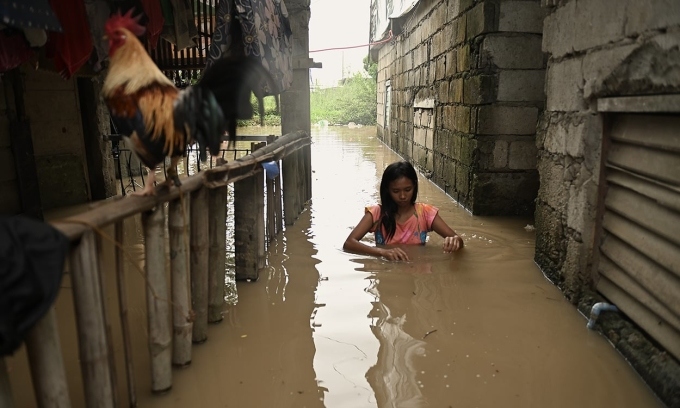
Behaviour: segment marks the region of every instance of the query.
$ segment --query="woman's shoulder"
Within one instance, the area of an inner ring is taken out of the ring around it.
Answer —
[[[418,202],[419,203],[415,203],[416,211],[418,211],[424,213],[435,213],[439,211],[438,207],[426,203],[422,203]]]
[[[371,213],[374,217],[375,218],[379,216],[381,211],[381,206],[378,204],[374,204],[376,205],[370,205],[365,207],[365,212]]]

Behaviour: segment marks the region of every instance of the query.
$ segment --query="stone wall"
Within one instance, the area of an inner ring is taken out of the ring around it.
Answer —
[[[552,13],[545,19],[543,49],[549,58],[546,79],[547,105],[539,124],[537,139],[540,182],[536,212],[536,261],[546,274],[564,290],[568,298],[577,303],[581,291],[590,287],[590,276],[598,197],[603,126],[603,116],[595,110],[597,97],[680,92],[680,2],[673,0],[653,0],[642,2],[635,0],[570,0],[555,8],[545,8]]]
[[[680,93],[680,3],[676,0],[543,0],[550,13],[544,21],[543,48],[548,58],[546,81],[547,104],[539,122],[537,139],[540,186],[536,203],[535,224],[537,233],[535,261],[543,271],[584,314],[588,314],[593,303],[604,300],[594,291],[592,274],[594,251],[598,250],[596,237],[598,197],[602,190],[600,182],[603,139],[607,126],[607,116],[597,111],[598,97],[671,93]],[[668,406],[679,406],[680,364],[623,315],[611,314],[598,323],[600,329]]]
[[[401,155],[411,160],[445,191],[476,215],[533,215],[538,181],[535,138],[537,119],[544,106],[544,59],[541,49],[542,22],[547,10],[541,8],[538,0],[422,0],[411,14],[403,18],[401,31],[390,44],[383,46],[378,53],[378,136]],[[386,116],[387,84],[391,89],[391,111]]]

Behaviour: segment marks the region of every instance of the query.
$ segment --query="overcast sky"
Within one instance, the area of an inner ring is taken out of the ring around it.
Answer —
[[[310,35],[309,46],[310,51],[321,49],[369,44],[370,0],[311,0]],[[343,65],[345,77],[363,69],[363,59],[368,53],[368,46],[358,48],[310,53],[310,57],[323,64],[323,68],[310,70],[313,83],[318,82],[323,85],[330,85],[335,83],[343,77]]]

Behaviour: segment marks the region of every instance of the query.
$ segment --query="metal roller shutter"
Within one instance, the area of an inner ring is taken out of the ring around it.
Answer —
[[[612,115],[605,165],[606,187],[599,254],[597,290],[613,303],[672,354],[680,360],[680,115],[628,114]]]

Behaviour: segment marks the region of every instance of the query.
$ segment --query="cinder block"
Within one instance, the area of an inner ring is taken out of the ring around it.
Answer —
[[[624,59],[630,55],[634,50],[640,46],[638,43],[632,43],[609,49],[605,49],[588,52],[584,57],[582,66],[584,82],[584,99],[589,98],[597,85],[622,63]]]
[[[415,127],[414,130],[414,143],[419,146],[425,147],[426,145],[426,129],[425,129],[421,127]]]
[[[490,32],[497,31],[498,27],[498,23],[496,15],[496,9],[497,5],[488,1],[484,1],[479,3],[466,13],[466,23],[467,27],[466,32],[467,39],[471,39],[481,34]]]
[[[551,64],[548,67],[546,84],[547,104],[547,109],[551,111],[578,111],[587,109],[583,96],[584,81],[583,77],[582,68],[583,57],[578,57]]]
[[[470,107],[462,105],[457,105],[454,110],[455,117],[454,128],[458,131],[464,133],[470,133]]]
[[[540,155],[537,163],[537,167],[539,171],[541,188],[538,193],[538,200],[545,202],[551,207],[563,214],[566,210],[566,206],[568,198],[568,184],[564,182],[564,156]]]
[[[625,36],[631,36],[651,30],[662,29],[680,25],[680,2],[676,0],[647,0],[645,1],[629,1],[626,8],[625,31]]]
[[[453,96],[453,102],[458,103],[462,103],[464,96],[464,82],[463,78],[456,78],[450,82],[450,92]]]
[[[547,14],[547,10],[540,7],[539,1],[505,1],[500,3],[499,24],[499,31],[534,33],[542,34],[543,28],[543,20]]]
[[[510,142],[508,167],[513,170],[530,169],[535,169],[537,161],[537,149],[534,140],[518,140]]]
[[[451,50],[446,53],[446,70],[445,74],[448,78],[449,77],[453,76],[456,72],[457,66],[457,53],[455,50]]]
[[[570,53],[582,51],[620,40],[624,38],[624,21],[626,21],[626,10],[632,3],[642,3],[647,10],[648,3],[637,0],[600,0],[596,1],[570,1],[563,7],[559,8],[545,19],[543,38],[543,50],[551,54],[553,58],[558,58]]]
[[[467,39],[467,34],[466,36],[467,28],[467,18],[465,14],[462,14],[460,18],[457,21],[456,42],[454,43],[459,44],[460,44],[466,41]]]
[[[469,44],[461,45],[457,50],[457,72],[463,72],[470,70],[470,49]]]
[[[449,81],[444,80],[440,80],[437,84],[437,91],[439,98],[439,100],[443,103],[450,103],[455,102],[452,100],[454,95],[449,93],[449,85],[450,87]]]
[[[435,33],[432,37],[432,58],[436,57],[445,52],[448,47],[448,43],[447,43],[445,35],[444,30],[440,30],[439,32]]]
[[[545,67],[544,60],[544,55],[541,49],[541,37],[534,35],[511,36],[503,35],[489,35],[484,38],[482,46],[483,58],[483,64],[489,63],[494,65],[499,68],[514,69],[540,69]]]
[[[545,96],[544,90],[545,82],[545,70],[504,70],[499,73],[498,80],[498,88],[497,101],[545,101]]]
[[[444,129],[451,130],[451,131],[455,130],[455,110],[454,106],[443,106],[442,109],[441,121]]]
[[[464,93],[463,102],[467,104],[485,104],[494,102],[496,99],[497,83],[497,79],[495,75],[478,75],[464,79]]]
[[[494,145],[493,154],[493,167],[496,169],[502,169],[508,166],[508,142],[504,140],[497,140]]]
[[[460,6],[460,1],[455,0],[453,1],[449,1],[448,3],[447,16],[448,20],[452,20],[459,16],[461,11]]]
[[[478,111],[477,126],[477,132],[480,134],[528,135],[536,133],[536,128],[538,113],[538,109],[534,107],[496,106],[481,106]]]

